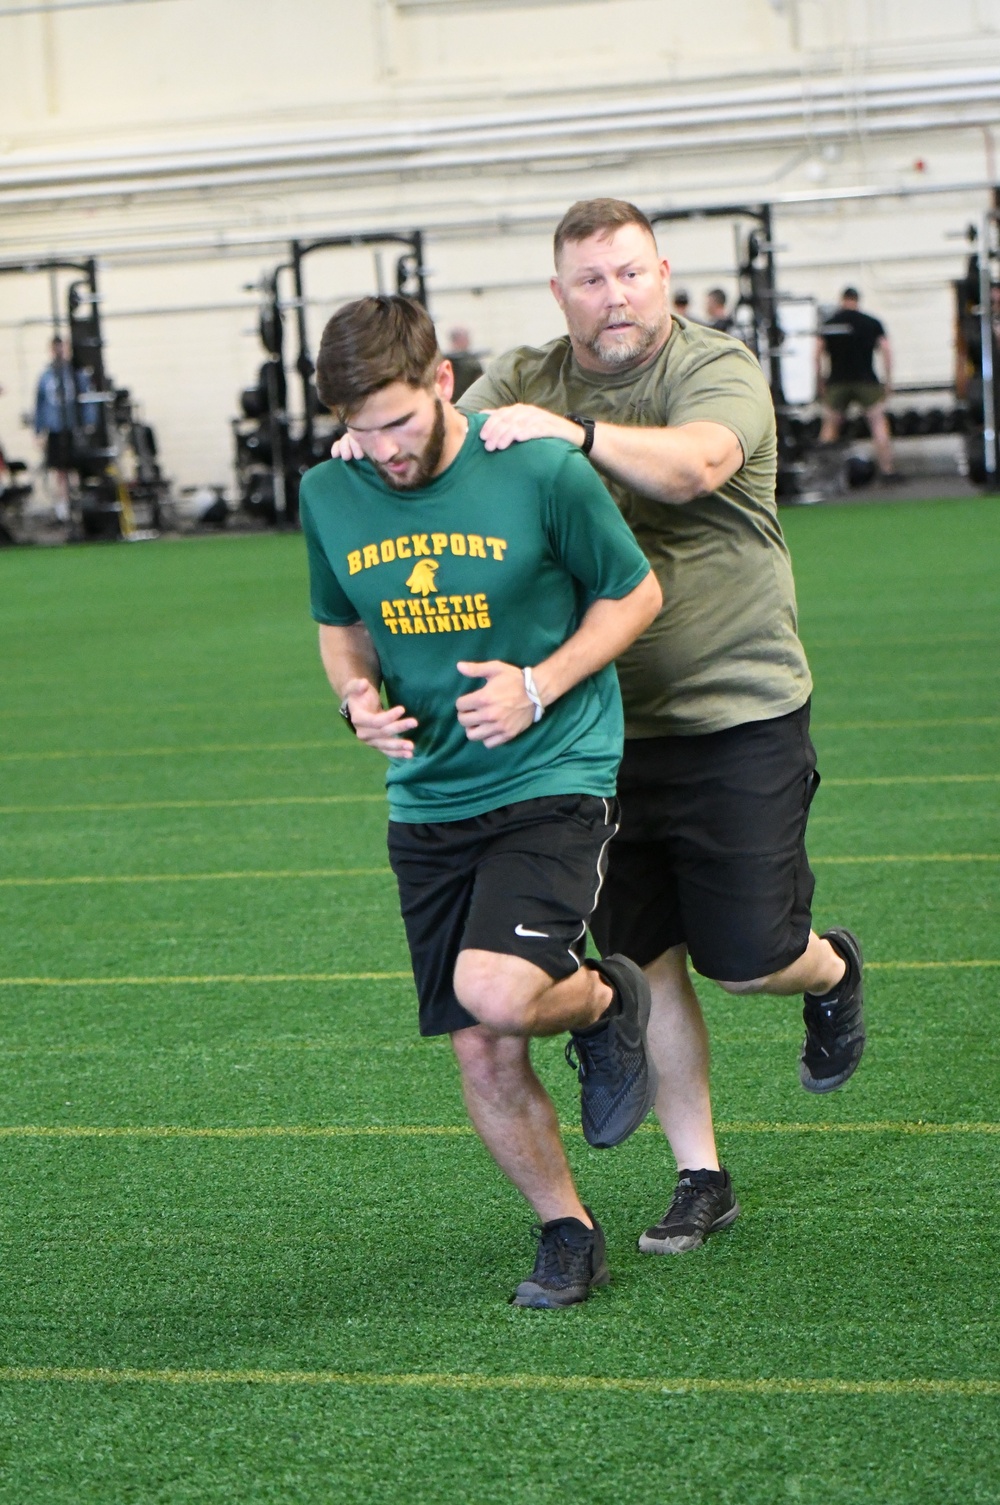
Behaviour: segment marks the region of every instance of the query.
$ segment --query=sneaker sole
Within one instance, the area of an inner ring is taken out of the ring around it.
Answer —
[[[644,1047],[647,1075],[647,1087],[641,1110],[631,1123],[617,1137],[605,1139],[590,1139],[584,1129],[584,1136],[590,1147],[597,1149],[613,1148],[623,1143],[640,1127],[654,1106],[659,1086],[658,1074],[649,1050],[647,1035],[651,1006],[651,995],[647,980],[637,967],[645,985],[639,1003],[639,1025]]]
[[[861,1062],[863,1049],[852,1064],[842,1072],[827,1078],[817,1078],[812,1075],[804,1063],[800,1062],[799,1075],[800,1084],[808,1092],[819,1095],[837,1090],[841,1086],[854,1074]]]
[[[638,1248],[640,1252],[650,1254],[680,1254],[692,1251],[702,1246],[709,1236],[730,1226],[740,1216],[741,1208],[737,1201],[733,1208],[716,1220],[703,1236],[697,1234],[661,1239],[652,1239],[645,1233],[638,1239]]]
[[[510,1304],[517,1307],[547,1310],[555,1310],[586,1301],[593,1290],[610,1284],[610,1272],[606,1267],[593,1277],[588,1287],[580,1294],[568,1294],[561,1300],[558,1295],[530,1282],[523,1282],[510,1300]]]

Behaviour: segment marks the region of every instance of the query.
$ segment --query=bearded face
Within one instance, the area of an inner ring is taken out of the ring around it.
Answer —
[[[440,463],[444,449],[446,428],[443,404],[440,398],[434,397],[434,419],[429,433],[424,443],[414,450],[401,449],[399,453],[388,460],[380,460],[373,454],[368,457],[381,478],[394,489],[402,491],[414,490],[424,486],[434,475]],[[405,445],[409,440],[405,432],[400,432],[401,443]]]
[[[552,279],[551,288],[565,316],[574,354],[584,370],[615,372],[637,366],[665,344],[671,329],[669,306],[669,269],[650,234],[639,224],[627,224],[611,234],[598,233],[578,242],[566,242],[560,250],[556,277]]]

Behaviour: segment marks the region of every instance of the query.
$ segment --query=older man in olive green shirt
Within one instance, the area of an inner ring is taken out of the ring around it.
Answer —
[[[638,1242],[646,1252],[684,1253],[736,1219],[739,1209],[728,1172],[718,1165],[710,1102],[708,1036],[686,962],[733,993],[806,994],[800,1080],[810,1092],[832,1091],[854,1073],[864,1046],[861,951],[854,936],[839,927],[819,937],[811,928],[813,881],[803,844],[808,806],[818,781],[808,727],[811,676],[797,632],[794,584],[774,498],[776,447],[771,396],[755,358],[733,337],[669,315],[669,264],[659,257],[651,225],[635,206],[613,199],[574,204],[556,230],[554,291],[569,332],[543,348],[521,347],[500,358],[463,397],[462,408],[492,411],[480,434],[488,450],[537,437],[561,437],[580,445],[607,484],[658,576],[665,601],[658,619],[617,663],[626,714],[626,749],[618,784],[623,817],[594,929],[601,948],[625,951],[646,967],[655,1000],[649,1036],[661,1081],[656,1111],[676,1157],[679,1177],[668,1212]]]

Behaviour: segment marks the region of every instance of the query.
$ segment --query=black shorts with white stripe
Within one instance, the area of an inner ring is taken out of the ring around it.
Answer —
[[[453,978],[459,951],[473,949],[523,957],[557,980],[576,972],[585,954],[587,924],[596,904],[605,873],[608,846],[617,829],[618,808],[614,798],[570,794],[519,801],[466,820],[418,824],[389,822],[388,853],[396,878],[418,994],[420,1034],[429,1036],[455,1031],[477,1023],[455,997]]]

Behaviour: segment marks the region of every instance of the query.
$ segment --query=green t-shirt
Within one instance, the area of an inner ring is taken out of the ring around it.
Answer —
[[[473,416],[462,449],[445,472],[415,492],[398,492],[383,482],[369,462],[328,461],[309,471],[301,483],[300,510],[310,566],[312,615],[323,624],[365,623],[378,653],[388,697],[418,719],[413,759],[388,761],[387,777],[391,820],[409,822],[461,820],[524,799],[570,793],[613,795],[623,741],[623,718],[616,674],[611,664],[581,682],[548,708],[543,718],[511,742],[492,749],[468,740],[456,717],[455,700],[484,682],[458,674],[457,660],[500,660],[520,667],[538,664],[572,635],[589,605],[598,598],[622,599],[650,570],[603,485],[576,448],[558,440],[537,440],[489,454],[478,438],[483,419]]]
[[[607,476],[603,477],[659,579],[665,604],[651,627],[617,662],[629,737],[704,733],[783,715],[803,705],[811,691],[811,676],[797,632],[796,601],[789,557],[777,518],[775,498],[776,442],[771,396],[756,358],[734,337],[676,318],[665,348],[643,366],[620,374],[590,373],[579,368],[566,336],[540,348],[520,347],[499,358],[461,399],[462,410],[473,411],[522,402],[615,424],[659,427],[709,420],[728,427],[740,441],[746,462],[718,491],[679,505],[648,499]]]

